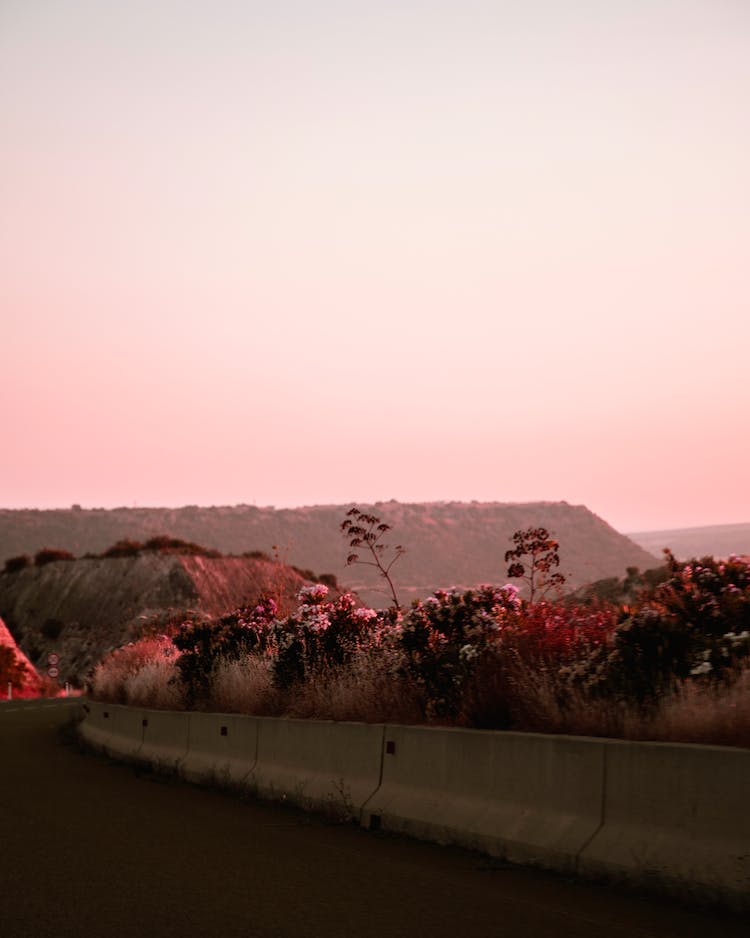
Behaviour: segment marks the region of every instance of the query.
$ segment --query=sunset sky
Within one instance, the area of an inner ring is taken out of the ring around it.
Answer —
[[[623,532],[750,520],[750,4],[744,0],[344,0],[1,0],[0,5],[0,424],[0,507],[251,504],[283,506],[385,500],[562,501],[585,505]]]

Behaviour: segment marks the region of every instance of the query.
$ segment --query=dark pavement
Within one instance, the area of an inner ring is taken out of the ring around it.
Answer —
[[[384,936],[543,938],[658,936],[665,938],[747,938],[747,921],[689,909],[671,901],[643,897],[539,872],[504,867],[478,855],[333,824],[281,807],[253,802],[231,794],[168,781],[81,751],[65,727],[77,705],[73,700],[0,703],[0,938],[167,936],[260,936],[332,936]]]

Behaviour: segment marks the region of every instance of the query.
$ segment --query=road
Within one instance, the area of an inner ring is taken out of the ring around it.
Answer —
[[[332,824],[280,806],[258,803],[227,793],[165,780],[98,756],[82,753],[66,727],[77,702],[62,700],[0,703],[0,935],[4,938],[104,938],[180,936],[276,938],[397,938],[415,936],[434,938],[576,938],[580,936],[658,938],[747,938],[747,921],[691,910],[669,900],[643,897],[534,871],[506,867],[472,853]]]

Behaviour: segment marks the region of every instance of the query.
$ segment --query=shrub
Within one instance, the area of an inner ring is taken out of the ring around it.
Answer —
[[[602,602],[623,605],[636,605],[645,599],[669,574],[666,566],[647,570],[641,573],[637,567],[628,567],[625,578],[611,577],[596,581],[580,588],[568,598],[568,601],[595,605]]]
[[[112,546],[102,553],[102,558],[118,558],[138,556],[144,546],[141,542],[125,539],[118,541]]]
[[[573,677],[596,697],[608,696],[633,703],[643,711],[653,710],[660,698],[676,691],[684,680],[703,680],[709,683],[731,683],[741,671],[743,662],[750,654],[750,564],[735,557],[723,562],[710,557],[680,563],[667,551],[669,575],[633,610],[624,607],[622,620],[614,630],[609,647],[600,647]]]
[[[462,691],[458,721],[463,725],[500,729],[539,729],[550,724],[550,713],[559,721],[573,709],[578,712],[591,705],[586,693],[581,687],[575,688],[569,676],[582,664],[586,664],[598,648],[605,646],[615,626],[617,611],[615,607],[601,605],[595,608],[558,603],[521,603],[495,640],[484,647]]]
[[[253,653],[263,653],[268,645],[270,629],[278,610],[275,600],[268,596],[261,596],[255,605],[243,607],[215,621],[209,620],[189,621],[184,623],[172,638],[174,645],[181,653],[177,661],[177,666],[189,706],[208,699],[213,675],[218,662],[222,660],[237,660]]]
[[[353,595],[345,593],[333,602],[327,601],[328,588],[323,583],[301,589],[298,597],[299,605],[295,613],[274,623],[272,632],[275,654],[273,666],[274,684],[282,690],[301,683],[313,674],[318,674],[325,669],[347,665],[358,651],[380,643],[391,624],[391,617],[386,613],[376,613],[373,609],[357,608]]]
[[[160,535],[151,538],[144,543],[143,550],[155,551],[162,553],[171,553],[188,554],[207,557],[208,558],[218,558],[222,556],[221,552],[215,549],[210,549],[194,543],[177,538],[165,535]]]
[[[94,699],[106,700],[115,703],[166,707],[178,705],[181,701],[179,686],[173,680],[177,651],[167,636],[152,636],[111,651],[95,668],[91,680],[91,693]]]
[[[400,645],[405,657],[405,668],[424,689],[427,701],[427,716],[447,718],[456,716],[464,683],[471,674],[482,651],[506,627],[514,620],[520,606],[517,587],[507,585],[502,587],[484,586],[463,592],[440,590],[424,601],[415,600],[404,618],[401,629]]]
[[[69,551],[63,549],[45,548],[40,549],[35,555],[34,560],[36,566],[40,567],[52,562],[61,561],[72,561],[76,557]]]
[[[271,558],[266,552],[258,550],[253,550],[244,552],[241,556],[245,558],[260,560],[271,562]]]
[[[9,558],[5,561],[4,570],[5,573],[15,573],[32,565],[32,559],[27,553]]]

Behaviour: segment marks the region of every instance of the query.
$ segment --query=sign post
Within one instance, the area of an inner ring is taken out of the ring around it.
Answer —
[[[57,679],[60,673],[60,671],[58,666],[60,662],[60,656],[54,652],[48,653],[47,660],[48,665],[47,674],[52,679]]]

